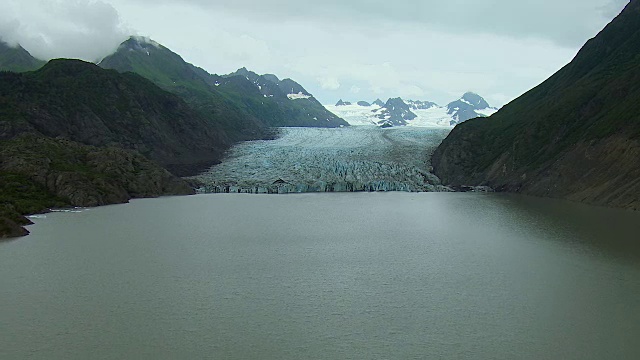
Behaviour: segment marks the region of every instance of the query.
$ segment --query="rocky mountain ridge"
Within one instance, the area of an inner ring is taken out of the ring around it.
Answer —
[[[293,126],[329,127],[349,126],[346,122],[328,111],[308,92],[299,84],[289,78],[281,80],[273,74],[259,75],[244,68],[227,75],[211,74],[185,61],[177,54],[160,44],[149,39],[138,37],[131,37],[120,45],[117,51],[100,62],[99,66],[123,72],[134,72],[152,81],[157,85],[180,96],[194,108],[208,118],[218,122],[234,141],[257,139],[263,138],[268,135],[270,127]]]
[[[456,127],[435,152],[432,161],[436,174],[448,185],[488,185],[499,191],[513,192],[546,197],[562,198],[591,204],[636,209],[640,207],[640,86],[640,0],[632,0],[621,13],[594,38],[588,41],[572,61],[544,82],[507,105],[487,120],[471,120]]]
[[[401,98],[391,98],[385,103],[378,99],[371,104],[360,100],[357,105],[341,100],[334,106],[326,106],[331,111],[346,119],[352,125],[375,125],[383,127],[402,126],[454,126],[473,118],[486,117],[498,110],[492,107],[480,96],[474,93],[469,92],[446,106],[439,106],[436,102],[416,100],[405,100]]]
[[[193,193],[193,187],[175,176],[193,175],[219,161],[226,150],[237,141],[272,138],[271,126],[313,126],[336,127],[349,125],[327,111],[299,84],[289,79],[281,80],[270,74],[258,76],[264,84],[258,84],[248,79],[252,73],[245,69],[227,76],[213,75],[184,61],[181,57],[154,41],[139,37],[132,37],[121,45],[116,53],[101,62],[101,67],[78,60],[55,59],[35,71],[29,71],[44,65],[21,47],[0,46],[0,82],[0,190],[0,237],[25,235],[27,231],[20,227],[30,222],[21,215],[44,211],[50,207],[71,206],[92,206],[123,202],[135,197]],[[103,68],[117,67],[120,72]]]
[[[261,95],[260,101],[269,103],[276,106],[276,112],[273,119],[268,122],[268,126],[323,127],[334,127],[349,126],[346,122],[327,110],[316,98],[301,85],[292,79],[279,79],[275,74],[268,74],[260,75],[243,67],[233,73],[221,76],[216,82],[216,86],[223,91],[228,89],[229,85],[240,82],[245,86],[249,86],[246,82],[252,83],[254,88],[244,93],[253,92],[257,89]],[[263,113],[265,104],[257,109],[256,116],[260,117]]]

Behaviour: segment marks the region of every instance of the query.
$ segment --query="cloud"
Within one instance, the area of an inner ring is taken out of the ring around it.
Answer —
[[[292,21],[302,18],[325,26],[344,26],[344,25],[369,27],[386,25],[390,28],[399,24],[415,24],[429,29],[462,34],[490,34],[520,38],[535,38],[552,42],[562,46],[579,46],[588,38],[594,35],[615,13],[619,12],[629,0],[550,0],[528,1],[498,0],[473,1],[465,0],[394,0],[335,0],[309,1],[256,0],[220,1],[198,0],[128,0],[142,4],[186,4],[216,11],[250,18],[254,21],[277,23]],[[607,11],[593,11],[599,8]]]
[[[485,96],[493,105],[501,105],[540,83],[568,62],[587,39],[593,36],[626,4],[628,0],[541,0],[534,2],[503,0],[470,1],[466,0],[395,0],[328,0],[320,1],[248,0],[226,1],[184,0],[52,0],[1,0],[3,13],[0,19],[0,35],[21,44],[39,58],[77,57],[92,61],[107,55],[131,33],[150,37],[181,55],[184,59],[213,73],[225,74],[244,66],[259,73],[270,73],[295,79],[322,101],[332,103],[340,97],[355,96],[350,90],[360,89],[357,96],[363,99],[403,96],[445,103],[457,98],[468,89]]]
[[[113,6],[102,1],[80,0],[67,1],[57,0],[23,0],[2,5],[3,15],[0,25],[1,37],[6,41],[14,44],[18,43],[29,50],[36,57],[47,60],[52,58],[61,57],[79,58],[89,61],[94,61],[114,50],[128,35],[129,31],[122,26],[118,13]]]
[[[341,85],[337,78],[329,77],[327,78],[319,78],[317,79],[320,84],[321,88],[327,90],[333,90],[331,91],[338,90],[341,86]]]

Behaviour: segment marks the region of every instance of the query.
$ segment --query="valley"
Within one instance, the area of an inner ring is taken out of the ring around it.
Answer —
[[[277,140],[244,142],[233,147],[221,163],[195,178],[204,184],[200,191],[213,192],[282,193],[317,192],[396,191],[446,191],[436,176],[430,173],[428,161],[432,153],[449,132],[450,128],[414,128],[404,127],[383,129],[373,126],[353,126],[346,128],[329,129],[315,128],[282,128]]]

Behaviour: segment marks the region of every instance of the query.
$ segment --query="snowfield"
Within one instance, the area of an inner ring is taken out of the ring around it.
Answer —
[[[373,126],[358,126],[347,128],[282,128],[280,137],[275,140],[246,142],[237,145],[230,150],[223,162],[195,178],[206,184],[200,191],[211,192],[233,192],[266,193],[372,191],[446,191],[437,177],[429,172],[429,159],[433,151],[449,133],[450,129],[405,127],[384,129]]]
[[[352,126],[375,125],[381,120],[377,116],[381,107],[376,105],[366,106],[352,105],[341,106],[329,105],[324,105],[329,111],[344,119]],[[418,116],[415,119],[408,121],[406,126],[414,127],[445,128],[452,129],[451,121],[453,120],[451,115],[447,113],[447,108],[435,106],[428,109],[411,109],[412,112]]]
[[[353,126],[360,126],[377,125],[378,119],[375,112],[381,109],[381,107],[376,105],[368,106],[362,106],[355,104],[350,105],[337,106],[331,105],[324,105],[329,111],[344,119],[346,121]]]
[[[406,119],[406,126],[415,127],[425,127],[452,128],[455,124],[459,123],[457,113],[450,113],[447,106],[439,106],[432,103],[432,106],[427,108],[416,108],[413,106],[416,102],[408,100],[412,113],[416,115],[415,119]],[[362,106],[355,104],[349,105],[323,105],[326,109],[347,121],[351,126],[376,125],[381,125],[380,121],[390,118],[388,116],[383,118],[378,117],[386,109],[376,105],[366,106]],[[477,115],[489,117],[499,110],[495,108],[486,108],[484,109],[474,109]],[[470,104],[467,100],[460,99],[463,103]],[[451,110],[460,111],[460,107],[456,107]]]

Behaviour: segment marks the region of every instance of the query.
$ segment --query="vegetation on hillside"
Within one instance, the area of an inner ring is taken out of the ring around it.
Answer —
[[[149,197],[173,194],[190,194],[194,192],[188,184],[172,175],[164,169],[137,153],[119,148],[98,148],[63,139],[55,139],[33,134],[23,134],[12,139],[0,141],[0,218],[8,219],[15,224],[22,225],[28,223],[20,215],[44,212],[51,208],[73,206],[94,206],[127,202],[130,198]]]
[[[487,184],[502,190],[569,198],[574,200],[628,207],[637,207],[640,200],[640,189],[637,181],[640,168],[637,155],[640,138],[640,1],[633,0],[622,13],[596,37],[588,41],[572,62],[543,83],[512,102],[488,119],[476,119],[457,126],[434,154],[434,170],[447,183],[473,185]],[[612,165],[607,154],[615,151],[618,157]],[[606,193],[619,195],[606,197]],[[628,190],[619,193],[620,187]]]
[[[0,75],[0,138],[11,138],[23,132],[36,133],[51,137],[60,137],[94,146],[116,146],[137,151],[179,175],[193,174],[217,162],[232,142],[220,125],[211,121],[192,109],[182,99],[159,88],[149,81],[135,74],[121,74],[115,71],[102,69],[95,65],[77,60],[59,60],[51,61],[38,71],[20,74],[5,72]]]
[[[165,47],[150,40],[133,37],[121,44],[117,52],[103,59],[99,65],[104,68],[114,69],[123,72],[134,72],[152,81],[164,89],[178,95],[208,118],[221,124],[234,141],[260,138],[268,134],[267,128],[283,126],[310,126],[327,127],[348,126],[345,121],[330,113],[316,100],[311,97],[307,99],[290,100],[282,88],[290,88],[295,93],[306,92],[300,85],[289,79],[281,80],[278,85],[271,80],[280,80],[273,76],[261,78],[260,87],[257,86],[258,75],[247,71],[235,73],[224,77],[210,74],[204,70],[186,62],[177,54]],[[261,91],[267,88],[271,90],[268,94]]]
[[[19,45],[15,46],[9,46],[0,39],[0,71],[24,72],[38,69],[43,66],[46,62],[35,58],[26,50]]]

